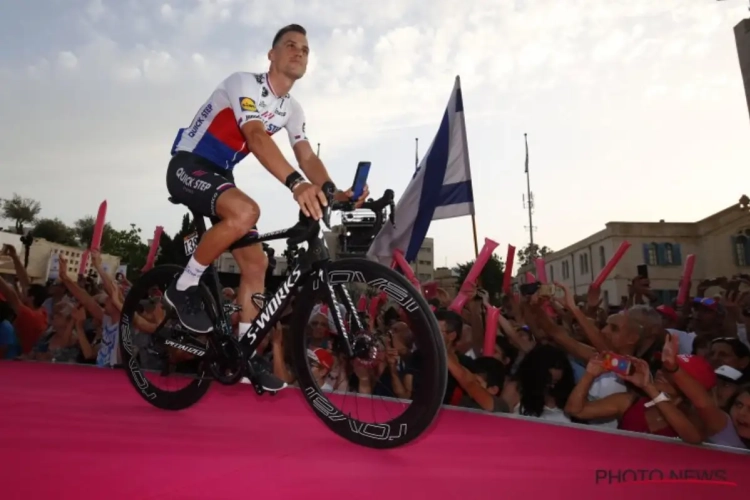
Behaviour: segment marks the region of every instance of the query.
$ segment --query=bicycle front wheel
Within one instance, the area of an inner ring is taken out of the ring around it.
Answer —
[[[351,358],[345,354],[340,332],[331,332],[328,341],[316,331],[322,320],[331,317],[319,304],[329,302],[330,294],[328,286],[317,277],[312,278],[298,297],[291,326],[294,366],[299,384],[307,402],[322,421],[338,435],[356,444],[379,449],[393,448],[409,443],[424,433],[433,422],[442,404],[447,385],[447,365],[445,345],[434,315],[422,295],[400,274],[373,261],[352,258],[328,263],[328,281],[335,294],[334,300],[348,312],[344,317],[351,344],[355,345],[357,353]],[[378,297],[383,291],[388,298],[386,309],[392,309],[391,321],[363,319],[359,330],[352,305],[361,296]],[[330,353],[336,365],[322,368],[316,355],[321,349]],[[365,414],[352,416],[353,410]],[[332,383],[332,372],[337,372]]]

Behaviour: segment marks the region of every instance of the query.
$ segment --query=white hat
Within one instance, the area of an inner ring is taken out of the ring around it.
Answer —
[[[720,378],[734,382],[736,382],[743,377],[743,373],[736,369],[727,365],[723,365],[715,370],[715,374]]]

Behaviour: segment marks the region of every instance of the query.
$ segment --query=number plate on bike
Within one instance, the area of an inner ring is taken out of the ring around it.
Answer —
[[[191,256],[194,252],[198,244],[198,233],[192,233],[184,238],[184,247],[186,256]]]

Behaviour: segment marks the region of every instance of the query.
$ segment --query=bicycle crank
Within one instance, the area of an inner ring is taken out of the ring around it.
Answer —
[[[218,338],[210,339],[211,348],[209,352],[210,360],[208,366],[216,381],[224,385],[234,385],[240,381],[244,373],[242,348],[237,339],[233,336],[223,335]]]

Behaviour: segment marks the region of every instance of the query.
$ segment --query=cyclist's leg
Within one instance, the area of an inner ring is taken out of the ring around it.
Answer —
[[[240,315],[239,331],[241,336],[245,335],[249,329],[252,322],[259,312],[257,305],[253,299],[253,295],[262,293],[264,289],[265,273],[267,266],[268,260],[261,243],[232,249],[232,254],[240,267],[241,277],[239,291],[237,299],[242,308]],[[274,374],[272,368],[259,356],[253,356],[250,360],[250,366],[257,382],[265,389],[269,391],[278,391],[287,387],[286,383]],[[242,245],[242,239],[237,243]]]
[[[195,155],[177,153],[170,163],[167,174],[167,186],[172,197],[198,213],[221,219],[205,233],[182,274],[165,294],[165,298],[175,309],[180,320],[185,327],[198,333],[207,333],[213,329],[213,325],[207,314],[200,306],[200,298],[198,286],[201,277],[206,268],[214,261],[235,241],[239,239],[255,225],[260,213],[257,204],[235,187],[230,173],[225,176],[209,171],[196,159]]]
[[[237,302],[241,307],[239,328],[240,336],[244,335],[259,312],[253,297],[254,294],[263,294],[265,287],[265,276],[268,260],[261,243],[257,243],[252,245],[232,250],[232,254],[240,268],[241,276],[239,290],[237,296]]]

